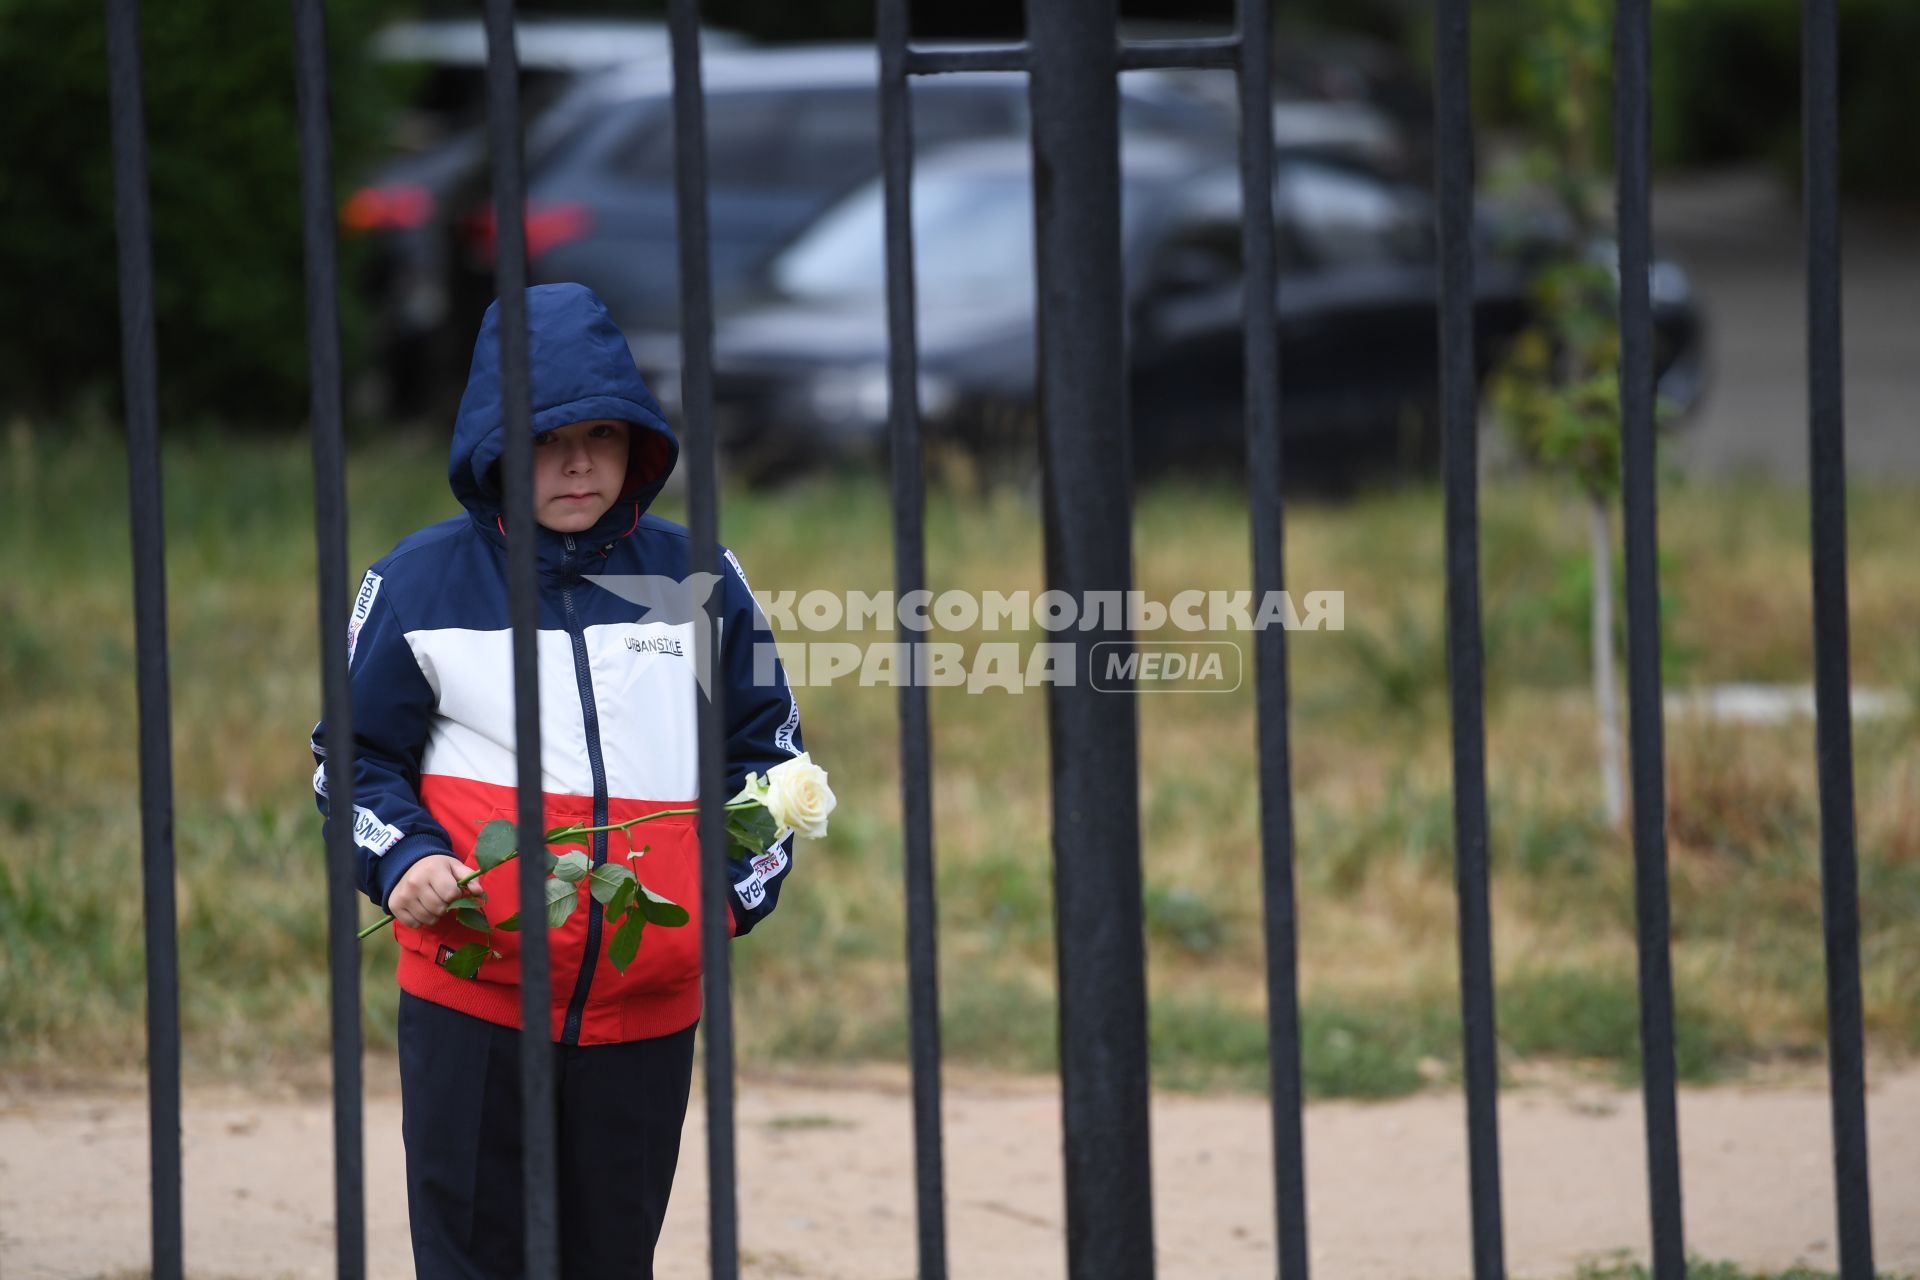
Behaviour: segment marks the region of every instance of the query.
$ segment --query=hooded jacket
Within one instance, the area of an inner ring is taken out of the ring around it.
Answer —
[[[533,432],[602,417],[630,423],[629,467],[622,495],[592,528],[569,535],[539,526],[538,682],[545,823],[601,825],[698,803],[696,621],[670,621],[686,612],[637,603],[593,579],[600,575],[690,578],[690,538],[685,527],[646,513],[676,463],[679,446],[600,299],[580,284],[556,284],[528,289]],[[513,678],[499,462],[503,453],[498,302],[483,319],[450,453],[449,481],[466,512],[412,534],[366,571],[347,629],[355,752],[352,824],[361,888],[381,908],[406,869],[427,855],[449,853],[475,867],[475,839],[487,821],[517,818]],[[605,958],[610,931],[584,880],[570,918],[550,934],[552,1039],[567,1044],[616,1043],[670,1034],[694,1023],[700,1010],[700,877],[695,815],[676,815],[636,825],[627,833],[597,833],[585,850],[594,864],[630,861],[641,882],[689,910],[687,926],[647,926],[636,959],[622,974]],[[745,779],[803,751],[797,705],[737,558],[724,550],[712,678],[722,686],[728,797]],[[473,980],[453,976],[437,962],[482,937],[449,914],[425,930],[396,923],[399,986],[418,996],[506,1026],[520,1026],[518,932],[491,930],[492,957]],[[756,859],[731,859],[730,932],[745,933],[773,909],[790,866],[791,834]],[[517,859],[481,875],[490,924],[519,911]],[[312,733],[317,804],[328,822],[322,722]]]

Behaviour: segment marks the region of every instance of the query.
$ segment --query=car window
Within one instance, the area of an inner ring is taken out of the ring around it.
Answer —
[[[732,95],[714,102],[708,133],[710,171],[715,186],[742,188],[841,187],[858,181],[876,166],[878,142],[875,94],[859,91],[825,93]]]
[[[648,99],[635,103],[609,102],[602,81],[582,80],[538,116],[529,117],[525,146],[525,161],[529,175],[536,176],[613,131],[625,134],[636,128],[655,104]]]
[[[963,169],[916,171],[911,199],[916,288],[922,306],[959,305],[1031,296],[1034,278],[1034,212],[1031,180],[1024,168]],[[877,299],[885,293],[884,187],[872,180],[830,208],[771,262],[773,283],[790,298],[822,302],[854,298]],[[1121,220],[1125,227],[1151,197],[1138,182],[1121,183]]]
[[[949,84],[915,82],[911,87],[914,131],[917,148],[930,148],[949,142],[1003,136],[1027,137],[1025,90],[963,88]]]
[[[923,302],[949,303],[1031,289],[1033,255],[1031,190],[1025,176],[940,175],[916,177],[912,205],[916,284]],[[869,184],[830,210],[775,259],[771,271],[776,284],[790,297],[816,301],[882,297],[885,284],[883,191],[879,184]]]
[[[1119,99],[1119,125],[1123,133],[1168,133],[1186,135],[1214,136],[1230,142],[1237,134],[1238,122],[1237,113],[1229,113],[1202,99],[1170,93],[1151,95],[1122,92]]]
[[[392,144],[402,154],[420,154],[485,125],[485,66],[388,61],[376,64],[403,104],[394,117]],[[519,78],[522,107],[529,120],[562,95],[571,80],[570,73],[522,67]]]
[[[879,168],[877,95],[870,89],[718,93],[708,97],[706,120],[710,183],[716,188],[739,190],[845,189],[871,176]],[[923,147],[954,140],[1012,133],[1020,126],[1014,94],[947,91],[915,94],[913,108],[916,143]],[[663,99],[642,114],[609,158],[614,171],[635,179],[671,181],[673,144],[671,106]]]

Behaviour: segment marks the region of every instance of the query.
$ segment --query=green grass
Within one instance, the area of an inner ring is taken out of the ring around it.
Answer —
[[[1782,1270],[1749,1270],[1731,1262],[1694,1259],[1689,1259],[1686,1270],[1688,1280],[1838,1280],[1835,1272],[1802,1266],[1795,1266]],[[1576,1274],[1573,1280],[1651,1280],[1651,1271],[1639,1263],[1619,1261],[1584,1265]],[[1885,1280],[1900,1280],[1891,1273],[1877,1273]]]
[[[1499,987],[1499,1022],[1505,1047],[1521,1058],[1558,1058],[1596,1061],[1612,1065],[1628,1081],[1637,1081],[1640,1067],[1639,1004],[1632,969],[1598,972],[1565,968],[1545,968],[1513,975]],[[1710,1005],[1695,998],[1680,1002],[1675,1019],[1675,1065],[1681,1081],[1711,1080],[1725,1064],[1754,1049],[1741,1028]]]
[[[1458,1076],[1458,999],[1440,493],[1417,485],[1288,506],[1287,586],[1345,591],[1347,631],[1288,635],[1289,765],[1297,888],[1303,1073],[1310,1096],[1385,1097]],[[165,489],[183,1027],[190,1071],[234,1075],[322,1062],[325,1045],[324,881],[305,739],[318,711],[311,479],[305,442],[183,435],[168,440]],[[111,434],[15,431],[0,451],[0,1028],[0,1064],[82,1070],[138,1063],[145,1039],[132,591],[123,456]],[[1504,1067],[1545,1059],[1628,1080],[1639,1064],[1631,846],[1599,820],[1579,583],[1585,526],[1550,485],[1502,481],[1482,493],[1488,784],[1499,1036]],[[1679,1069],[1686,1080],[1719,1079],[1758,1059],[1819,1054],[1824,1041],[1817,800],[1810,725],[1712,726],[1670,719],[1665,737]],[[1176,1087],[1262,1089],[1266,1076],[1260,801],[1252,681],[1230,696],[1139,699],[1139,797],[1154,1080]],[[748,1063],[900,1059],[906,1052],[896,690],[847,683],[799,690],[806,741],[841,797],[829,840],[802,847],[779,913],[735,949],[741,1056]],[[1044,695],[931,689],[943,1035],[954,1062],[1036,1071],[1056,1062],[1055,943]],[[1667,485],[1660,510],[1670,683],[1807,681],[1811,665],[1804,498],[1795,490]],[[1881,1055],[1920,1052],[1920,753],[1914,716],[1855,724],[1864,1000],[1870,1049]],[[760,590],[887,590],[892,584],[888,503],[881,481],[840,476],[770,495],[726,493],[722,529]],[[1849,530],[1853,673],[1859,683],[1920,691],[1916,492],[1886,487],[1853,494]],[[1136,499],[1135,584],[1152,597],[1250,586],[1245,501],[1233,486],[1188,480]],[[928,508],[929,582],[938,589],[1044,590],[1039,518],[1025,499],[933,493]],[[350,558],[353,575],[408,531],[454,512],[439,441],[398,437],[352,450]],[[392,1043],[392,943],[362,948],[367,1037]]]

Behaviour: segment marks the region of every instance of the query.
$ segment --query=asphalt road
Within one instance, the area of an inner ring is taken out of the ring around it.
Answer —
[[[1699,417],[1684,426],[1671,456],[1689,473],[1706,479],[1756,473],[1786,482],[1806,482],[1808,453],[1805,251],[1798,195],[1764,172],[1742,172],[1676,178],[1656,185],[1653,212],[1656,252],[1679,262],[1691,274],[1707,315],[1710,368],[1707,401]],[[1910,483],[1920,476],[1920,218],[1904,218],[1882,211],[1850,210],[1843,220],[1842,258],[1845,449],[1849,475],[1855,483]]]

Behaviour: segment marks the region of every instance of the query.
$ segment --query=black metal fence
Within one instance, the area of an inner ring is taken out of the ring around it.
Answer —
[[[1120,294],[1118,74],[1132,68],[1231,68],[1239,77],[1244,212],[1247,474],[1257,592],[1283,588],[1280,357],[1276,334],[1270,0],[1241,0],[1237,32],[1216,40],[1119,42],[1115,0],[1030,0],[1026,42],[973,49],[916,49],[908,40],[907,0],[878,0],[896,590],[924,587],[926,571],[911,236],[909,76],[1020,69],[1031,76],[1047,586],[1079,596],[1130,587],[1129,436]],[[1133,703],[1084,684],[1049,687],[1069,1272],[1077,1278],[1152,1276],[1147,1034]],[[1818,777],[1832,1110],[1841,1276],[1872,1276],[1853,814],[1838,265],[1836,0],[1804,0],[1805,155]],[[1477,1280],[1503,1275],[1479,596],[1467,0],[1436,0],[1437,175],[1448,639],[1473,1268]],[[1638,948],[1653,1275],[1676,1280],[1684,1273],[1668,928],[1649,289],[1649,0],[1616,0],[1620,367]],[[180,1047],[159,429],[137,0],[107,0],[137,627],[152,1161],[152,1251],[156,1277],[182,1275]],[[333,199],[323,0],[293,0],[307,275],[326,773],[332,804],[352,805],[352,725],[342,618],[348,613]],[[540,806],[526,313],[527,273],[512,0],[487,0],[489,121],[497,220],[523,900],[538,901]],[[1255,643],[1278,1273],[1307,1276],[1285,629],[1260,629]],[[925,690],[905,683],[899,703],[920,1276],[946,1275],[928,712]],[[686,432],[695,563],[716,564],[717,487],[698,0],[670,0]],[[334,823],[328,845],[338,1274],[365,1275],[360,1015],[352,836]],[[711,1274],[738,1275],[729,968],[721,859],[709,859],[703,888]],[[546,1050],[547,924],[532,912],[523,936],[526,1275],[557,1274],[551,1058]],[[722,847],[722,710],[718,685],[701,701],[699,731],[702,847]],[[1099,642],[1132,643],[1121,630],[1075,632],[1082,659]]]

